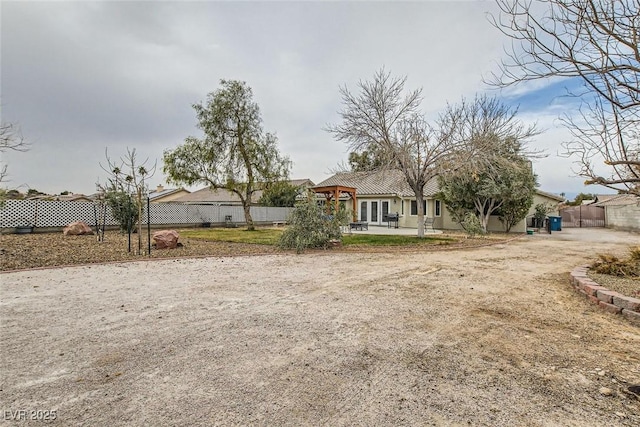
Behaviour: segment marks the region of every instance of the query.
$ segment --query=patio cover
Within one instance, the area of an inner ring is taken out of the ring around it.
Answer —
[[[344,194],[350,196],[352,203],[352,209],[353,221],[357,221],[357,207],[356,188],[337,185],[330,186],[312,187],[313,191],[318,194],[322,194],[325,196],[327,209],[328,211],[332,198],[334,201],[336,212],[339,208],[339,201],[340,197]]]

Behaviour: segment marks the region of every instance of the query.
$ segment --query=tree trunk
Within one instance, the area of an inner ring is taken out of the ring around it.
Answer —
[[[425,234],[424,227],[424,219],[425,213],[423,207],[423,203],[424,197],[422,191],[415,193],[416,197],[417,213],[417,229],[418,227],[417,236],[419,238],[424,238]]]
[[[250,202],[246,200],[242,200],[243,210],[244,210],[245,220],[247,224],[247,230],[252,231],[256,230],[255,229],[255,228],[251,214],[250,209]]]

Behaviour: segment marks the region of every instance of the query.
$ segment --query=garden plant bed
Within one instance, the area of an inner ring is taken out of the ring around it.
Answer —
[[[259,229],[256,233],[238,229],[178,229],[183,247],[169,250],[151,250],[151,257],[144,255],[136,255],[127,251],[127,236],[115,231],[107,231],[104,242],[98,242],[95,235],[65,236],[61,233],[9,234],[0,234],[0,271],[44,267],[152,259],[209,256],[227,256],[284,253],[289,252],[279,250],[275,245],[282,229],[268,229]],[[500,234],[474,239],[467,239],[463,234],[442,235],[437,238],[429,237],[421,241],[414,237],[406,236],[345,236],[345,240],[353,239],[354,243],[330,250],[334,251],[353,252],[381,252],[449,249],[481,246],[505,242],[515,237]],[[132,234],[132,249],[137,250],[137,235]],[[143,233],[142,251],[147,251],[146,233]],[[363,242],[368,237],[369,243]],[[384,240],[390,243],[385,245]]]
[[[598,284],[608,289],[630,297],[640,298],[640,278],[632,277],[621,277],[604,274],[600,274],[589,271],[588,276]]]

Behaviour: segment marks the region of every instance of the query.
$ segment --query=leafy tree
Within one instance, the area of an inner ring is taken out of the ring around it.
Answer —
[[[510,232],[511,228],[524,219],[525,219],[534,200],[535,191],[529,191],[525,183],[524,187],[526,190],[521,193],[514,193],[513,196],[504,200],[502,206],[497,211],[498,216],[504,227],[506,232]],[[533,175],[526,175],[526,179],[530,178],[534,178]]]
[[[17,190],[16,189],[13,189],[6,191],[6,198],[8,199],[12,199],[19,200],[24,199],[25,196]]]
[[[493,24],[512,40],[511,49],[502,64],[501,73],[492,76],[489,82],[503,88],[529,81],[574,78],[583,84],[582,90],[571,92],[582,104],[574,114],[566,114],[561,119],[573,137],[563,145],[565,153],[577,159],[577,174],[586,178],[585,184],[598,184],[626,193],[640,195],[640,57],[638,28],[640,28],[640,1],[634,0],[496,0],[501,13],[493,18]],[[603,162],[607,167],[607,176],[601,176],[598,166]]]
[[[534,176],[526,162],[509,162],[495,159],[495,163],[486,165],[482,170],[471,171],[466,167],[459,168],[454,172],[441,176],[439,182],[442,198],[446,207],[451,211],[453,219],[458,221],[465,216],[467,212],[473,212],[479,219],[484,232],[486,232],[490,216],[499,213],[503,218],[503,223],[508,232],[511,227],[524,218],[532,204],[536,181]]]
[[[105,199],[109,207],[114,218],[119,224],[121,231],[128,233],[134,232],[136,224],[138,223],[139,215],[139,210],[136,201],[129,192],[122,187],[119,188],[113,187],[106,192]],[[137,234],[140,238],[140,233]]]
[[[284,249],[295,249],[299,254],[308,248],[327,248],[332,240],[336,240],[341,238],[340,224],[341,216],[337,215],[327,215],[322,208],[318,204],[314,193],[309,192],[304,200],[298,202],[288,219],[288,226],[279,239],[278,246]]]
[[[31,197],[45,194],[36,189],[31,188],[27,191],[26,195],[27,197]]]
[[[280,207],[293,207],[301,190],[298,186],[295,186],[286,181],[278,181],[267,187],[263,192],[258,202],[261,206]]]
[[[378,170],[387,164],[381,152],[373,147],[373,150],[365,150],[359,153],[357,152],[353,152],[349,153],[348,161],[351,172],[361,172]]]
[[[171,182],[190,185],[201,183],[207,184],[214,189],[223,188],[236,194],[241,200],[247,225],[250,231],[255,229],[250,209],[253,194],[267,184],[286,179],[290,168],[290,161],[279,153],[277,146],[277,137],[273,134],[263,132],[262,121],[258,104],[254,101],[251,88],[244,82],[229,80],[221,80],[219,89],[209,94],[206,104],[194,104],[199,127],[204,133],[204,139],[191,136],[186,138],[184,144],[164,152],[164,172],[167,173]]]
[[[352,167],[368,169],[399,169],[403,173],[407,183],[413,190],[417,201],[418,237],[424,237],[424,213],[423,209],[424,189],[428,182],[438,176],[444,168],[455,162],[453,158],[460,155],[459,150],[465,141],[454,138],[451,129],[458,122],[452,116],[458,113],[453,108],[448,112],[452,117],[440,121],[440,126],[436,127],[428,123],[419,108],[422,100],[421,89],[405,92],[404,87],[407,78],[395,78],[382,69],[375,74],[372,81],[361,81],[358,85],[359,92],[355,95],[346,87],[339,89],[342,99],[341,124],[331,125],[326,129],[339,141],[345,142],[353,154]]]
[[[541,154],[527,149],[527,140],[538,133],[534,126],[525,127],[516,118],[517,110],[511,109],[493,98],[482,96],[471,102],[463,101],[453,118],[459,120],[454,128],[458,138],[468,141],[469,151],[474,153],[473,161],[459,163],[442,173],[438,179],[442,198],[454,219],[459,222],[463,220],[468,212],[472,212],[479,218],[482,228],[486,233],[489,218],[507,204],[511,216],[531,206],[536,181],[531,169],[529,158]]]
[[[594,200],[596,197],[596,195],[591,193],[579,193],[574,199],[573,201],[567,203],[567,205],[572,206],[577,206],[581,205],[584,200]]]

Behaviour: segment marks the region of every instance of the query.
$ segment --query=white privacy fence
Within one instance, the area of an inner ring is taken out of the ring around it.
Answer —
[[[10,228],[23,226],[42,227],[63,227],[74,221],[83,221],[93,226],[101,211],[100,206],[96,203],[84,202],[26,200],[7,200],[0,209],[0,228]],[[239,206],[193,205],[177,204],[152,204],[150,206],[150,224],[182,224],[186,226],[207,223],[215,224],[228,222],[237,223],[245,223],[243,208]],[[278,222],[285,221],[293,208],[261,207],[251,207],[251,214],[254,221],[258,223]],[[107,205],[106,216],[106,225],[118,225]],[[147,222],[146,205],[142,220],[145,225]]]

